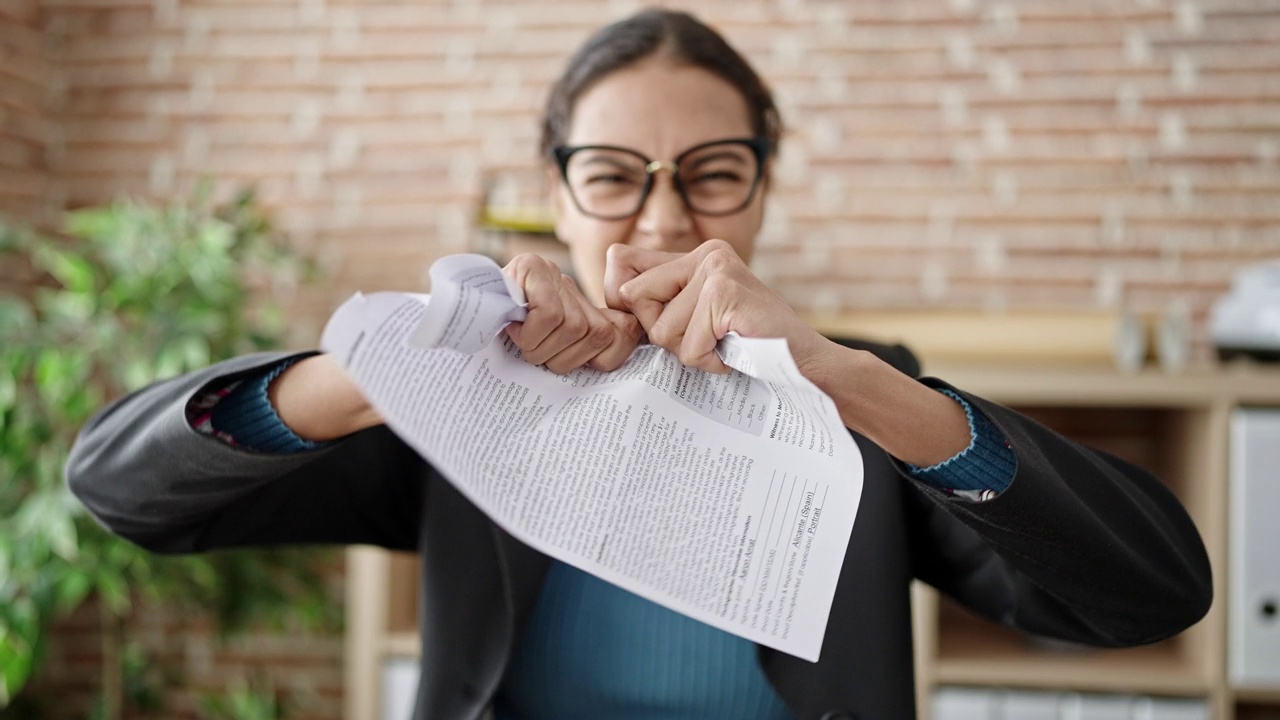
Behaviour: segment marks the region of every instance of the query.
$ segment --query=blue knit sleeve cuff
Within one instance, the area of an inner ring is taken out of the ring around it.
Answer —
[[[300,358],[296,358],[276,365],[263,374],[246,378],[212,408],[210,419],[211,426],[218,434],[230,438],[235,444],[262,452],[275,453],[292,453],[318,448],[327,444],[305,440],[292,431],[281,419],[270,402],[267,392],[270,383]]]
[[[938,390],[957,401],[965,411],[970,428],[970,443],[962,452],[938,464],[923,468],[907,464],[910,473],[919,480],[935,487],[982,500],[990,499],[1011,486],[1017,467],[1016,456],[1001,432],[992,422],[957,393],[948,389]]]

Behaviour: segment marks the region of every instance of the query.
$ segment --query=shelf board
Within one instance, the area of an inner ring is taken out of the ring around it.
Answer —
[[[1150,407],[1201,407],[1223,402],[1245,404],[1272,404],[1280,402],[1280,368],[1246,364],[1232,365],[1219,368],[1190,369],[1179,374],[1169,374],[1152,368],[1133,373],[1125,373],[1106,367],[1083,366],[987,365],[925,363],[924,374],[942,378],[964,389],[1005,404],[1099,407],[1145,406]]]
[[[975,653],[958,656],[939,657],[934,670],[937,684],[1067,689],[1100,692],[1131,692],[1201,697],[1209,692],[1208,684],[1201,679],[1179,658],[1168,652],[1133,649],[1063,654],[1057,653],[1033,654]]]
[[[478,225],[484,230],[553,236],[555,232],[555,219],[551,208],[540,206],[514,207],[499,207],[487,206],[482,209]]]
[[[384,656],[416,658],[421,656],[421,639],[417,631],[401,631],[386,633],[383,637],[382,651]]]
[[[1108,650],[1094,649],[1049,650],[1035,648],[1017,637],[998,632],[976,636],[966,631],[957,638],[955,633],[945,631],[934,669],[935,680],[937,684],[1066,689],[1088,692],[1130,692],[1180,696],[1205,696],[1211,691],[1207,680],[1198,676],[1193,666],[1185,660],[1176,644],[1165,643],[1144,647]]]
[[[1275,688],[1265,689],[1237,688],[1233,690],[1234,699],[1238,702],[1269,705],[1273,704],[1280,705],[1280,687]]]

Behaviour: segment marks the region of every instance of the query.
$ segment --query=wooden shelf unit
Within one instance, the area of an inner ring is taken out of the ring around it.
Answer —
[[[1217,720],[1280,720],[1280,692],[1235,692],[1226,682],[1228,436],[1230,413],[1240,406],[1280,406],[1280,368],[1241,365],[1169,375],[1153,369],[1126,375],[1105,367],[946,366],[930,364],[924,372],[1028,414],[1065,435],[1115,453],[1152,470],[1182,499],[1204,538],[1214,568],[1215,602],[1204,620],[1177,638],[1148,647],[1114,650],[1059,647],[1032,641],[968,613],[918,582],[912,591],[920,720],[928,720],[932,691],[943,685],[1122,693],[1205,698]],[[416,657],[420,647],[416,629],[417,557],[362,547],[348,551],[346,715],[351,720],[378,719],[379,670],[388,658]]]
[[[1094,650],[1036,649],[1017,639],[1007,638],[988,630],[962,637],[944,637],[940,640],[942,646],[934,668],[935,683],[941,685],[988,686],[1040,689],[1066,689],[1084,692],[1125,693],[1178,696],[1207,696],[1210,690],[1208,682],[1175,646],[1159,645],[1114,651]]]

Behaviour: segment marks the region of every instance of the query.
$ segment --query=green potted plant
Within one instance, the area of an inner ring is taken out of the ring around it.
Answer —
[[[292,706],[287,696],[282,696],[271,683],[260,677],[256,677],[252,680],[240,679],[234,681],[225,693],[215,695],[211,694],[201,697],[200,706],[203,712],[201,720],[283,720],[290,714]]]
[[[277,346],[284,326],[273,293],[309,274],[309,265],[285,248],[250,190],[218,205],[204,186],[189,199],[161,205],[126,200],[68,213],[62,233],[51,235],[0,220],[0,264],[29,270],[29,281],[0,286],[0,712],[39,667],[49,625],[54,619],[96,595],[103,620],[100,717],[119,718],[125,701],[124,625],[137,597],[214,614],[220,631],[227,634],[259,620],[280,622],[287,616],[311,625],[335,626],[338,615],[309,554],[294,550],[228,552],[181,558],[157,557],[103,531],[68,494],[62,468],[79,427],[105,402],[154,380],[182,373],[225,357]]]

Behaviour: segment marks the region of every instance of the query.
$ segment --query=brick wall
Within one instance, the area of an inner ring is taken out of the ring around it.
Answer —
[[[126,705],[125,720],[199,720],[204,717],[201,702],[205,696],[220,696],[244,681],[267,681],[287,705],[289,720],[340,720],[343,694],[342,636],[323,633],[261,629],[240,634],[227,641],[219,640],[210,622],[146,601],[138,594],[134,597],[135,608],[124,630],[125,641],[143,650],[145,662],[139,685],[164,692],[164,705],[158,711]],[[91,600],[55,626],[40,673],[18,699],[34,703],[46,720],[81,720],[90,717],[102,679],[102,627],[98,604]],[[344,572],[336,565],[327,574],[334,602],[340,602]]]
[[[39,9],[37,0],[11,0],[0,3],[0,215],[24,221],[37,221],[43,219],[43,200],[46,196],[47,182],[44,159],[44,114],[42,110],[43,90],[46,75],[39,24]]]
[[[776,88],[789,127],[757,270],[801,308],[827,310],[879,307],[1041,308],[1126,306],[1152,312],[1184,299],[1199,317],[1242,263],[1280,254],[1280,10],[1273,0],[1037,0],[712,1],[688,5],[726,32]],[[296,241],[326,260],[332,282],[307,297],[302,337],[313,336],[326,311],[355,289],[423,287],[423,270],[436,255],[466,249],[483,178],[531,167],[536,118],[547,84],[588,30],[635,7],[633,2],[539,2],[363,3],[298,0],[231,2],[160,0],[45,0],[46,30],[59,54],[50,103],[63,119],[48,141],[56,198],[72,204],[100,201],[119,191],[165,195],[203,173],[229,181],[256,181]]]

